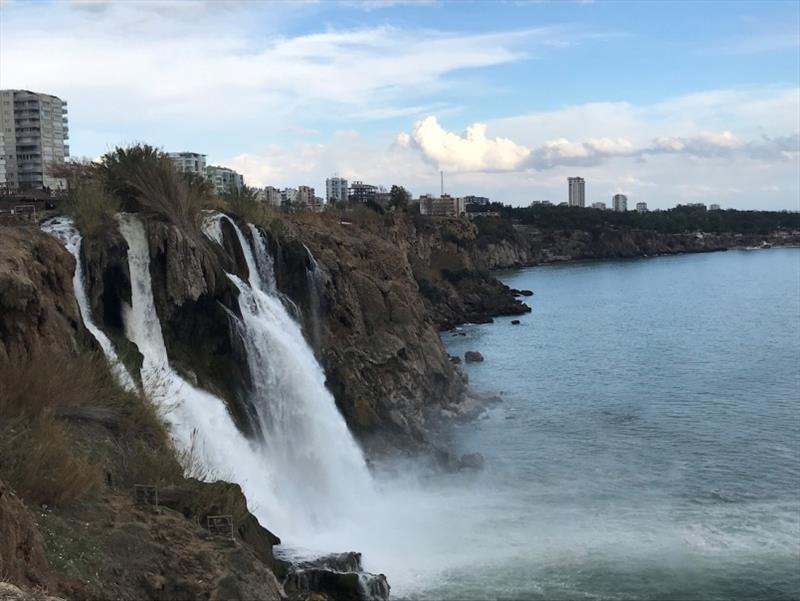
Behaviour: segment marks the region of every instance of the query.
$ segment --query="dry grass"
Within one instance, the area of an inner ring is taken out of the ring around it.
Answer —
[[[103,356],[95,353],[87,353],[77,357],[59,356],[35,357],[27,361],[0,362],[0,476],[29,504],[59,505],[94,495],[103,481],[103,475],[113,473],[115,481],[127,483],[135,477],[146,477],[155,470],[168,475],[171,482],[180,477],[182,471],[156,410],[140,395],[126,391],[117,384]]]
[[[80,231],[87,236],[92,236],[104,229],[114,227],[114,216],[120,209],[120,203],[113,195],[109,194],[99,179],[95,178],[78,179],[71,187],[69,198],[65,208],[67,213],[73,217]]]
[[[136,145],[128,148],[118,148],[103,156],[99,170],[110,190],[121,200],[124,210],[154,212],[170,222],[189,231],[198,231],[201,223],[203,209],[213,206],[213,199],[209,182],[203,178],[177,172],[173,163],[165,153],[147,145]]]
[[[35,504],[62,504],[95,492],[101,480],[99,467],[90,463],[87,456],[73,443],[61,416],[75,413],[90,406],[109,408],[119,404],[121,390],[114,382],[102,358],[91,353],[74,359],[62,357],[35,358],[29,361],[13,361],[0,364],[0,477],[11,485],[25,501]]]

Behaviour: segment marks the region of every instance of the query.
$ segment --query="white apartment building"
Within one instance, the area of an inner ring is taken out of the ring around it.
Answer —
[[[296,202],[300,204],[304,204],[310,206],[314,204],[315,200],[315,189],[312,187],[302,185],[297,188],[297,193]]]
[[[206,175],[214,187],[217,194],[222,194],[236,190],[241,190],[244,184],[243,180],[243,176],[234,170],[226,167],[216,166],[208,166],[206,169]]]
[[[466,204],[464,199],[453,197],[447,194],[443,194],[439,197],[435,197],[429,194],[419,197],[420,214],[428,216],[445,217],[462,216],[466,211]]]
[[[294,188],[284,188],[280,193],[281,205],[290,205],[297,202],[298,196],[298,189]]]
[[[271,206],[280,207],[281,203],[281,191],[273,186],[267,186],[257,192],[257,198]]]
[[[66,185],[65,179],[53,177],[53,167],[63,162],[69,156],[67,110],[67,103],[56,96],[24,90],[10,89],[0,91],[0,186],[15,189],[63,189]]]
[[[721,210],[721,208],[719,204],[710,204],[708,208],[708,210],[713,211],[717,211]]]
[[[615,194],[612,198],[612,207],[615,212],[623,212],[627,211],[627,196],[623,194]]]
[[[568,206],[585,207],[585,180],[581,177],[568,177]]]
[[[640,202],[636,203],[636,211],[639,213],[644,213],[648,212],[648,210],[646,202]]]
[[[594,202],[596,203],[592,203],[591,207],[595,209],[606,210],[607,206],[604,202]]]
[[[327,203],[338,202],[346,203],[348,199],[348,181],[349,180],[335,176],[326,179],[326,199]]]
[[[170,152],[168,155],[175,165],[178,171],[191,173],[202,176],[206,176],[206,155],[192,152]]]

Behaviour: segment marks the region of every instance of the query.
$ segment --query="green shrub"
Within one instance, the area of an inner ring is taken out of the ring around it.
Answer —
[[[68,200],[65,208],[67,213],[72,216],[79,230],[86,236],[92,236],[109,227],[114,227],[114,216],[120,209],[120,203],[118,199],[107,191],[102,183],[98,178],[91,177],[77,180],[71,186]]]

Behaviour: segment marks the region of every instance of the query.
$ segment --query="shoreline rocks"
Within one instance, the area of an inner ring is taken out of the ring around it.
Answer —
[[[480,352],[476,351],[467,351],[464,356],[465,361],[469,363],[484,362],[484,357]]]

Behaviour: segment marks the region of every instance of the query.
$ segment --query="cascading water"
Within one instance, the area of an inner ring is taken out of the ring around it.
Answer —
[[[277,293],[277,289],[274,272],[274,262],[263,237],[264,235],[254,224],[248,224],[249,229],[253,240],[253,244],[256,263],[262,289],[265,293],[273,295]]]
[[[349,513],[372,492],[372,483],[363,456],[336,407],[333,397],[325,387],[325,376],[303,336],[300,326],[290,315],[277,292],[269,253],[260,231],[251,225],[252,245],[236,224],[231,222],[243,251],[249,274],[249,283],[231,274],[227,275],[239,290],[239,305],[242,316],[242,331],[254,385],[251,400],[262,426],[265,461],[269,462],[274,485],[280,493],[281,500],[289,504],[295,514],[288,524],[282,524],[281,535],[299,542],[320,528],[324,528]]]
[[[371,493],[371,480],[362,455],[324,385],[324,375],[302,335],[299,325],[292,319],[274,289],[270,272],[263,278],[265,260],[260,271],[255,255],[269,255],[265,246],[255,251],[238,227],[234,225],[249,271],[249,284],[229,273],[230,279],[240,290],[239,303],[243,318],[240,326],[254,380],[251,402],[256,409],[264,434],[263,439],[247,440],[236,427],[222,400],[189,384],[170,367],[153,296],[149,267],[149,249],[143,224],[136,215],[118,215],[119,229],[129,246],[128,258],[132,285],[132,305],[124,311],[126,333],[143,355],[142,377],[146,390],[166,408],[165,415],[179,448],[195,448],[212,474],[241,484],[253,511],[266,526],[275,528],[284,540],[298,543],[327,526]],[[204,230],[211,240],[222,241],[221,216],[209,215]],[[256,247],[265,243],[260,234],[254,238]]]
[[[182,449],[192,449],[199,454],[198,458],[213,476],[232,480],[240,484],[251,503],[251,509],[265,525],[282,524],[292,516],[291,508],[280,501],[271,472],[271,465],[258,443],[248,441],[236,427],[222,400],[208,392],[195,388],[182,378],[170,367],[159,319],[155,308],[149,266],[150,260],[148,244],[143,224],[137,215],[121,214],[117,216],[120,231],[129,246],[128,256],[132,293],[132,305],[123,309],[126,334],[138,347],[143,356],[141,375],[145,390],[161,406],[177,446]]]
[[[57,217],[44,222],[41,226],[42,230],[60,240],[75,259],[76,263],[73,279],[74,294],[85,326],[97,341],[110,364],[114,375],[122,386],[129,390],[135,390],[136,386],[129,372],[119,360],[113,344],[103,331],[95,324],[92,318],[83,275],[83,268],[80,256],[82,242],[82,238],[72,219],[65,217]]]
[[[320,322],[321,302],[321,295],[320,291],[322,284],[321,279],[321,273],[316,260],[308,247],[303,245],[308,255],[311,267],[306,270],[306,277],[309,297],[308,295],[310,319],[310,331],[314,346],[314,351],[318,356],[321,351],[321,346],[322,342]]]

